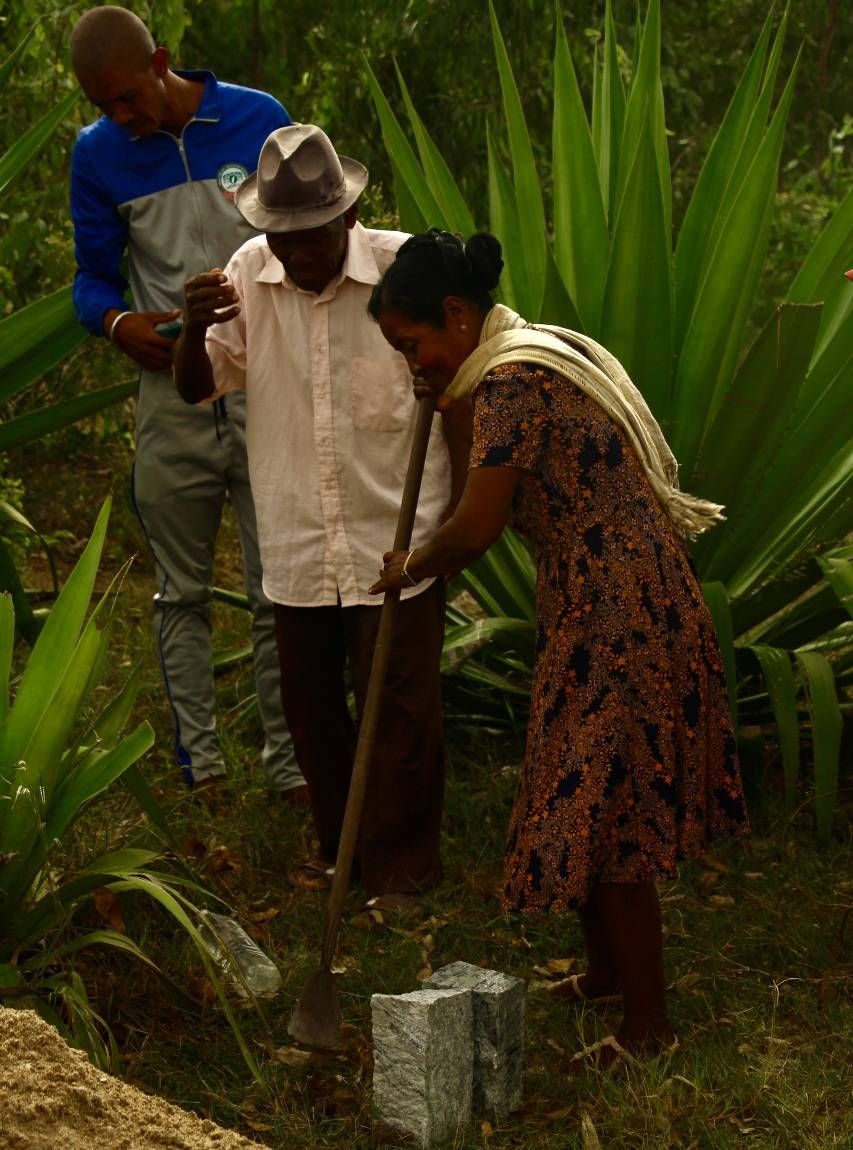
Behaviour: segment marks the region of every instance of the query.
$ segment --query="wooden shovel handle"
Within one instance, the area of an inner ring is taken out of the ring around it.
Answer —
[[[357,841],[369,773],[376,741],[376,732],[392,646],[394,628],[399,600],[399,591],[386,592],[381,608],[380,620],[363,711],[361,717],[352,773],[329,900],[319,970],[329,970],[335,953],[341,917]],[[411,538],[435,407],[435,397],[431,395],[419,400],[411,451],[393,547],[396,552],[408,548]]]

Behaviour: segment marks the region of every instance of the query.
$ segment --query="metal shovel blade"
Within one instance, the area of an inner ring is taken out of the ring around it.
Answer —
[[[337,977],[329,971],[319,969],[306,983],[294,1009],[288,1025],[288,1033],[298,1043],[318,1050],[336,1050],[342,1047],[341,1024],[341,1015],[337,982]]]

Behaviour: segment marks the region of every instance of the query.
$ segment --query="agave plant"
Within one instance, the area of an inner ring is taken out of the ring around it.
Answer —
[[[0,403],[5,403],[32,385],[69,355],[88,335],[78,322],[72,303],[70,284],[0,320]],[[135,392],[136,382],[128,382],[95,390],[24,414],[0,424],[0,452],[22,446],[72,424],[124,399]],[[41,149],[77,103],[78,93],[73,91],[14,143],[0,158],[0,200],[8,195],[9,186]],[[8,548],[0,538],[0,588],[12,593],[18,629],[31,642],[35,641],[42,621],[33,611]],[[27,46],[28,36],[0,67],[0,93],[6,93],[15,67]],[[10,517],[10,509],[0,504],[0,512]]]
[[[140,683],[135,671],[121,691],[93,718],[88,714],[107,655],[114,600],[110,592],[88,613],[111,505],[106,501],[89,542],[60,593],[34,645],[10,701],[15,621],[11,596],[0,594],[0,1002],[33,1008],[82,1046],[98,1064],[110,1064],[114,1051],[108,1028],[93,1011],[74,963],[81,949],[110,946],[154,967],[152,959],[128,936],[113,928],[67,930],[72,917],[100,890],[142,893],[158,902],[192,938],[211,976],[251,1070],[258,1075],[257,1065],[232,1015],[211,958],[197,928],[198,911],[183,889],[206,894],[189,876],[177,876],[158,866],[159,851],[128,846],[93,859],[77,871],[57,878],[57,850],[76,821],[114,783],[122,779],[167,839],[172,837],[157,804],[135,764],[155,741],[147,721],[124,734]]]
[[[801,733],[810,736],[819,837],[830,835],[843,721],[853,675],[853,640],[849,612],[850,549],[840,545],[850,525],[849,385],[853,347],[853,286],[844,279],[853,228],[853,192],[848,194],[801,267],[787,296],[746,351],[744,343],[768,246],[782,142],[796,76],[796,62],[775,100],[786,18],[774,35],[769,15],[702,168],[677,236],[673,236],[670,176],[660,64],[660,2],[651,0],[637,33],[631,79],[626,89],[619,69],[614,21],[608,0],[600,57],[597,47],[590,115],[585,110],[559,10],[554,61],[552,201],[547,208],[521,101],[493,7],[491,25],[504,114],[504,131],[487,124],[489,226],[503,241],[505,264],[502,300],[532,321],[555,322],[582,330],[614,351],[639,386],[675,448],[685,489],[727,504],[728,521],[696,544],[695,555],[727,663],[733,712],[751,727],[775,720],[790,802],[795,802]],[[533,615],[533,565],[525,548],[509,533],[459,581],[487,615],[485,621],[451,615],[450,641],[469,654],[454,665],[473,687],[503,677],[515,691],[530,666],[529,628]],[[392,161],[401,225],[412,231],[434,224],[466,235],[477,229],[471,212],[397,73],[414,147],[371,70],[367,69],[385,143]],[[473,649],[489,637],[488,655]]]

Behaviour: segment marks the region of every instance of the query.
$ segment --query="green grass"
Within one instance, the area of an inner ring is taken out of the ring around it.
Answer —
[[[183,856],[280,963],[283,991],[262,1012],[240,1011],[242,1025],[263,1066],[264,1084],[253,1082],[222,1013],[212,1005],[189,1007],[166,981],[115,954],[88,955],[80,969],[96,1006],[110,1021],[122,1053],[121,1073],[134,1083],[274,1147],[371,1147],[383,1139],[371,1124],[369,995],[415,989],[424,970],[463,958],[538,982],[549,959],[583,959],[580,932],[573,916],[525,920],[504,916],[499,903],[502,846],[522,748],[493,742],[472,746],[450,731],[444,881],[426,900],[422,923],[386,921],[357,929],[344,919],[337,961],[348,1046],[340,1055],[300,1057],[285,1032],[292,1005],[317,961],[323,918],[323,898],[291,890],[285,875],[306,848],[305,828],[297,814],[270,806],[259,767],[261,735],[257,728],[224,724],[223,741],[231,771],[225,802],[216,815],[192,802],[170,762],[171,724],[160,688],[149,628],[150,566],[143,557],[122,589],[124,624],[116,636],[107,690],[143,658],[147,677],[137,708],[155,723],[159,747],[143,766],[170,816]],[[579,1046],[614,1029],[619,1016],[585,1012],[530,992],[524,1109],[501,1129],[474,1127],[457,1147],[629,1148],[821,1150],[849,1145],[853,932],[849,789],[831,848],[815,849],[808,807],[788,822],[778,814],[776,769],[771,767],[749,841],[715,845],[712,859],[685,867],[678,881],[662,887],[671,1013],[683,1049],[671,1060],[613,1079],[594,1075],[571,1081],[560,1067]],[[81,535],[110,480],[125,468],[122,445],[115,439],[109,459],[74,456],[75,484],[59,499],[57,470],[41,454],[19,464],[29,497],[24,509],[46,534],[66,529]],[[127,926],[184,992],[203,1002],[206,991],[202,965],[188,943],[156,908],[128,897],[121,904]],[[149,842],[152,831],[120,788],[79,825],[62,861],[65,866],[119,841]],[[116,566],[143,542],[118,498],[107,553]],[[217,607],[216,626],[229,645],[245,638],[245,617]],[[233,524],[226,523],[220,581],[238,587]],[[73,540],[58,557],[63,567],[74,557]]]

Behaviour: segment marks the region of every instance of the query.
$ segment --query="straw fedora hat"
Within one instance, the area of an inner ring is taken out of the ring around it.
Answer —
[[[343,214],[357,199],[369,180],[367,169],[357,161],[338,155],[326,134],[319,127],[309,124],[295,124],[274,131],[267,138],[260,153],[257,172],[242,183],[235,196],[236,206],[246,220],[256,229],[266,232],[298,231],[320,226]]]

